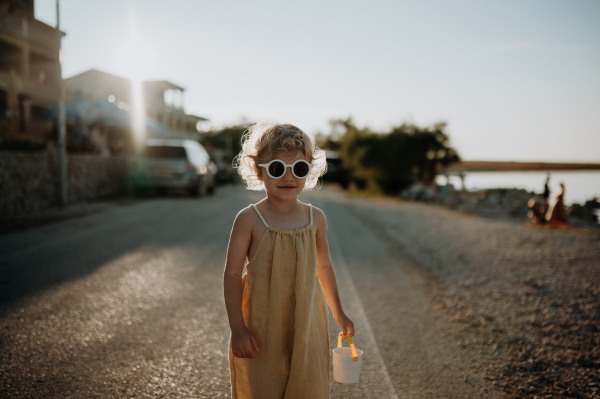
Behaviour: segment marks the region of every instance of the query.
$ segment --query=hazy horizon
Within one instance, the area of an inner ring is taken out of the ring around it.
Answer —
[[[252,121],[272,119],[296,124],[311,134],[329,132],[328,120],[352,116],[358,125],[382,131],[406,121],[425,126],[441,121],[447,122],[452,144],[464,159],[473,160],[600,162],[600,2],[545,1],[486,3],[470,1],[374,2],[333,2],[271,3],[266,1],[205,3],[194,1],[150,2],[109,0],[101,2],[61,0],[61,29],[68,34],[63,40],[63,76],[67,78],[93,68],[129,78],[169,80],[186,88],[185,111],[209,118],[217,128],[246,119]],[[36,0],[36,18],[55,26],[55,0]]]

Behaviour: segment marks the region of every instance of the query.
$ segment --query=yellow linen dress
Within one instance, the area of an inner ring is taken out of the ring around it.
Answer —
[[[247,271],[243,277],[242,309],[245,323],[257,339],[260,350],[255,359],[237,358],[233,356],[230,342],[229,355],[233,399],[297,399],[301,398],[321,399],[329,397],[329,372],[330,352],[328,332],[328,312],[326,298],[318,276],[315,234],[312,223],[314,218],[310,203],[310,224],[300,229],[284,230],[268,225],[256,207],[252,205],[267,228],[260,241],[255,254],[246,266]]]

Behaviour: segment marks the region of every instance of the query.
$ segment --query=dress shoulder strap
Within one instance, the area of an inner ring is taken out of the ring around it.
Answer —
[[[313,222],[313,208],[312,204],[309,204],[310,210],[310,223],[312,226]]]
[[[250,204],[257,213],[260,218],[266,227],[268,228],[269,226],[265,220],[262,215],[258,210],[256,206],[254,204]],[[312,207],[311,209],[311,224],[312,222]]]

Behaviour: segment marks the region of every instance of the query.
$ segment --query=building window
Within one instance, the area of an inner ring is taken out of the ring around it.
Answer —
[[[0,89],[0,119],[2,119],[6,118],[7,113],[8,109],[7,92],[5,90],[1,89]]]
[[[31,119],[34,120],[40,120],[47,119],[44,114],[44,107],[39,105],[32,105],[31,108]]]
[[[34,82],[41,84],[49,85],[54,83],[53,74],[55,74],[55,60],[46,56],[32,51],[29,55],[29,79]]]
[[[10,72],[13,71],[22,77],[23,74],[23,70],[21,59],[21,50],[17,47],[7,43],[0,41],[0,72],[12,73]]]
[[[20,94],[18,95],[19,123],[19,131],[23,133],[26,129],[27,120],[26,119],[26,112],[30,111],[25,109],[28,107],[28,98],[30,98],[26,95]]]

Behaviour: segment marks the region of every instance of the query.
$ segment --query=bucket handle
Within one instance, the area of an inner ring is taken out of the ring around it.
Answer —
[[[350,335],[347,335],[345,338],[347,339],[350,345],[351,350],[352,354],[352,358],[354,362],[358,361],[358,355],[354,344],[352,339]],[[342,340],[343,336],[341,332],[340,332],[338,336],[338,343],[337,347],[339,348],[342,347]]]

